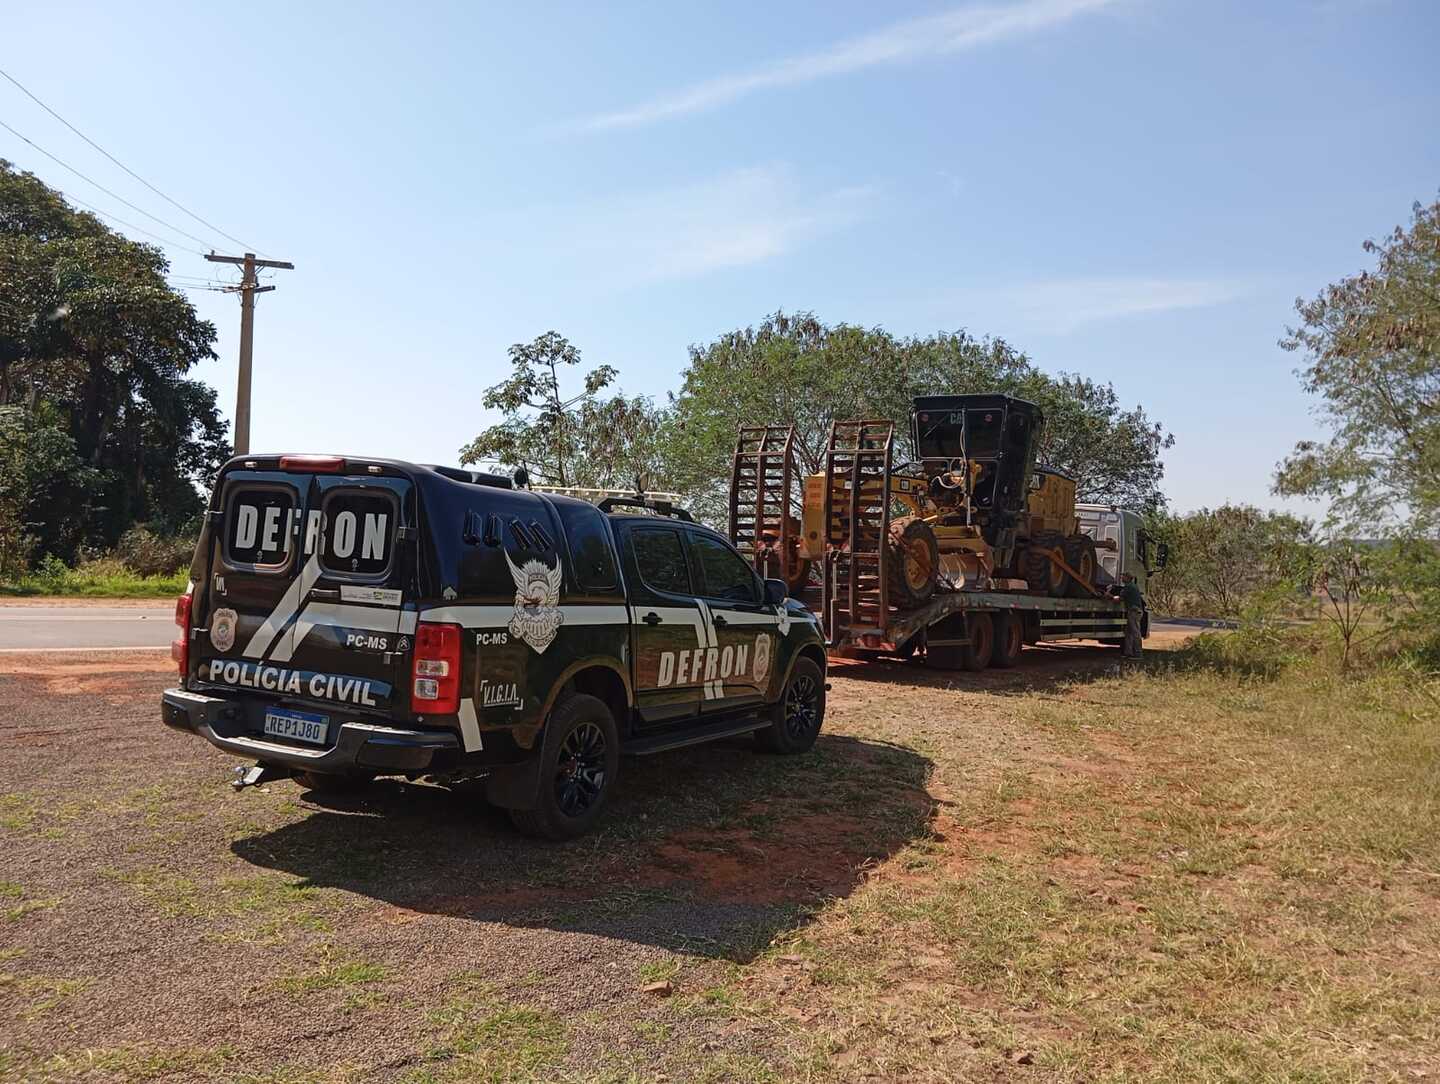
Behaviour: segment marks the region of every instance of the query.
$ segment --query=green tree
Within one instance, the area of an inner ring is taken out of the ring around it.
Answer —
[[[1081,501],[1118,503],[1148,511],[1161,506],[1162,453],[1174,440],[1139,407],[1124,409],[1112,387],[1074,376],[1054,378],[1038,370],[1024,354],[1000,339],[978,339],[960,331],[919,338],[898,338],[882,329],[823,324],[811,313],[776,313],[754,328],[738,329],[702,346],[692,346],[681,390],[673,397],[669,439],[665,445],[667,473],[702,515],[713,522],[722,521],[731,452],[740,424],[795,423],[799,466],[807,472],[819,469],[831,421],[849,418],[882,418],[896,421],[899,458],[910,456],[908,426],[911,402],[915,395],[1001,391],[1038,402],[1048,417],[1040,458],[1076,477]]]
[[[24,531],[35,541],[35,556],[53,554],[70,560],[81,546],[110,547],[134,523],[145,521],[173,530],[198,513],[202,500],[196,486],[207,487],[229,450],[212,389],[184,375],[198,362],[214,358],[215,328],[198,317],[188,300],[166,284],[167,263],[158,248],[131,241],[69,205],[39,179],[0,160],[0,405],[22,413],[10,418],[8,431],[40,433],[56,456],[43,471],[27,473],[32,489],[9,499],[29,509]],[[64,500],[48,496],[53,485],[65,486]]]
[[[643,480],[654,489],[664,417],[651,400],[643,396],[599,395],[619,375],[614,366],[602,365],[585,374],[573,394],[565,391],[563,376],[568,368],[580,366],[581,352],[563,336],[551,330],[529,343],[510,346],[511,376],[486,390],[482,405],[502,412],[502,420],[484,431],[460,450],[462,464],[493,463],[513,468],[523,466],[535,483],[570,487],[633,488]]]
[[[1302,441],[1276,471],[1276,493],[1330,499],[1332,520],[1370,536],[1410,518],[1413,531],[1433,537],[1440,526],[1440,203],[1415,204],[1409,229],[1398,227],[1385,240],[1365,242],[1364,249],[1375,257],[1376,267],[1331,285],[1312,301],[1296,301],[1301,325],[1288,329],[1282,347],[1305,354],[1307,364],[1300,374],[1307,391],[1320,398],[1319,414],[1333,432],[1328,441]]]
[[[1157,610],[1194,616],[1236,618],[1261,599],[1278,593],[1299,598],[1313,580],[1316,550],[1312,523],[1285,513],[1265,511],[1249,505],[1225,505],[1214,509],[1204,508],[1186,515],[1153,517],[1149,529],[1169,546],[1169,561],[1164,573],[1150,582],[1151,603]]]

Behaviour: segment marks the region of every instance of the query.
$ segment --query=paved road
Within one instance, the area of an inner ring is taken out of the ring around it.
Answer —
[[[7,606],[0,603],[0,651],[155,647],[167,648],[174,636],[173,607],[43,606]],[[1196,628],[1167,622],[1153,622],[1152,631],[1197,632]]]
[[[70,606],[0,606],[0,651],[156,647],[168,647],[176,631],[173,605],[136,607],[74,605]]]

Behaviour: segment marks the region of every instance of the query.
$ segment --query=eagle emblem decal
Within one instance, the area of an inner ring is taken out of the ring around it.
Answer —
[[[528,560],[521,566],[517,566],[506,551],[505,558],[516,587],[514,611],[508,626],[509,632],[525,642],[538,653],[543,653],[553,641],[564,618],[558,604],[562,579],[562,571],[558,557],[553,569],[537,559]]]

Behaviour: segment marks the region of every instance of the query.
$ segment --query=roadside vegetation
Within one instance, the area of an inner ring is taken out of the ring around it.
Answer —
[[[142,526],[126,531],[115,548],[102,554],[82,556],[73,567],[54,555],[48,556],[32,568],[15,570],[10,576],[0,578],[0,596],[44,596],[110,598],[171,598],[185,591],[188,581],[188,570],[195,543],[193,535],[163,537]]]
[[[1018,670],[960,677],[893,662],[837,665],[826,731],[811,759],[764,759],[740,743],[634,762],[615,813],[598,837],[573,846],[534,849],[462,792],[388,782],[340,803],[284,782],[238,797],[225,792],[226,759],[159,728],[147,742],[96,746],[95,726],[147,727],[165,673],[23,660],[5,677],[19,728],[47,727],[47,746],[5,745],[0,845],[8,856],[0,937],[0,1080],[614,1081],[1305,1080],[1421,1079],[1440,1059],[1440,683],[1408,654],[1375,655],[1342,672],[1338,634],[1320,625],[1209,633],[1122,671],[1108,648],[1034,649]],[[210,992],[206,1015],[185,1009]],[[126,783],[143,764],[147,786]]]

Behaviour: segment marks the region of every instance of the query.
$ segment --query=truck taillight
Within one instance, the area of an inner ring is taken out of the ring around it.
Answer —
[[[458,711],[460,698],[462,631],[460,625],[422,622],[417,626],[412,667],[412,708],[418,712],[425,711],[444,714]]]
[[[173,622],[180,628],[180,636],[171,643],[171,657],[178,665],[179,676],[183,680],[187,677],[190,635],[192,595],[188,593],[177,597]]]

